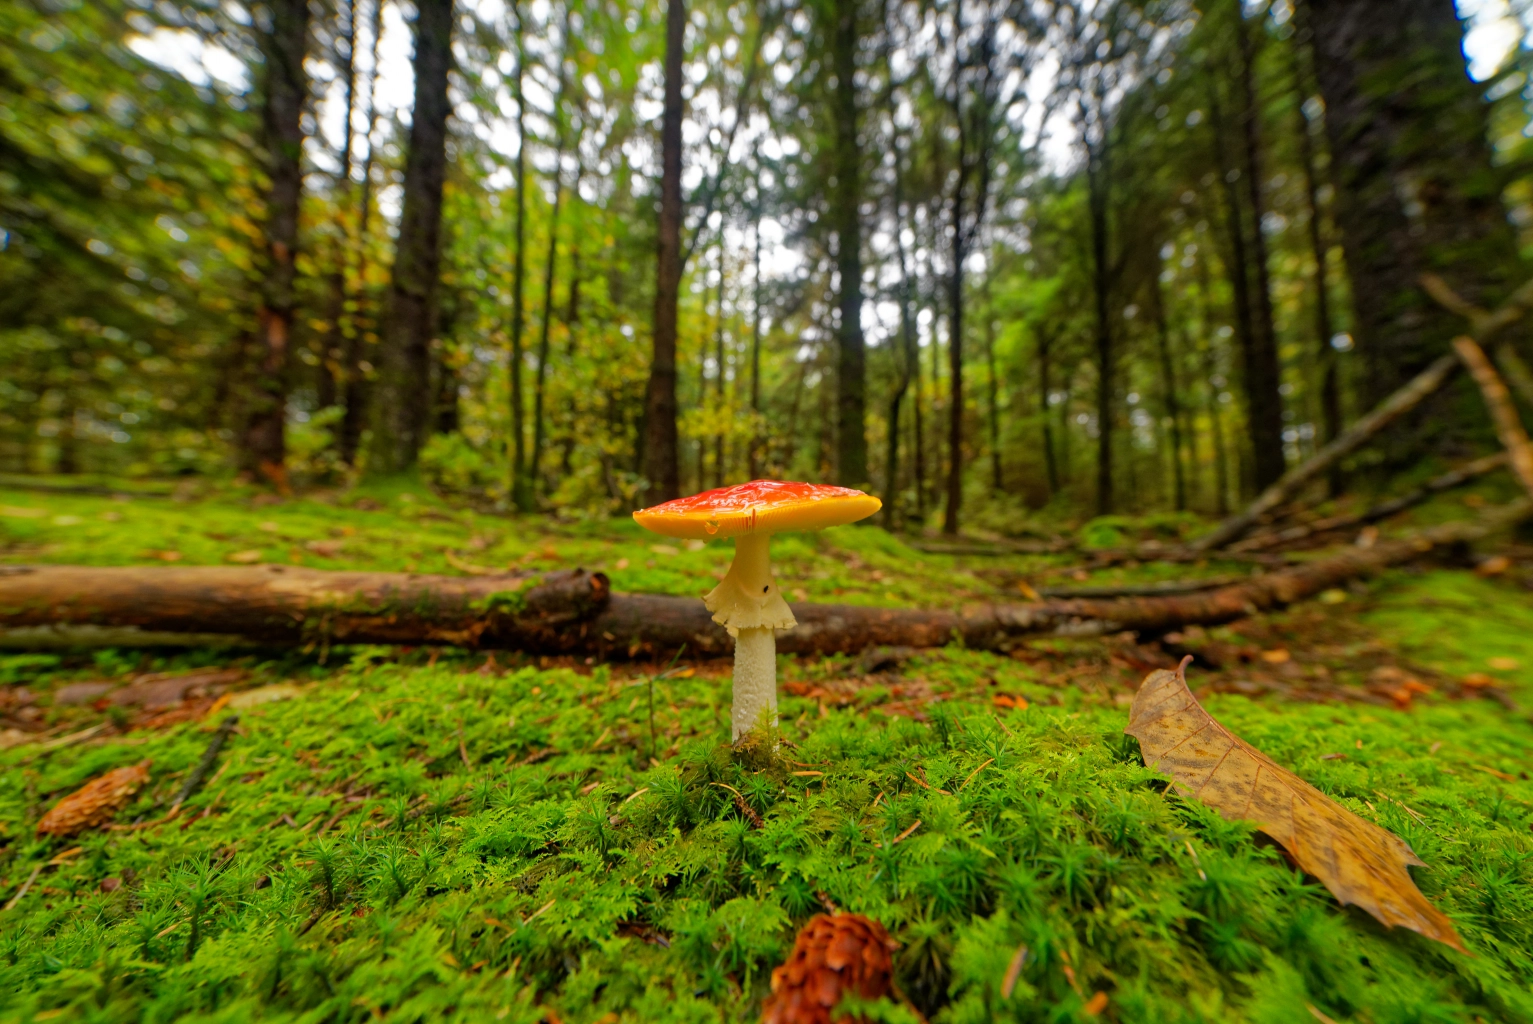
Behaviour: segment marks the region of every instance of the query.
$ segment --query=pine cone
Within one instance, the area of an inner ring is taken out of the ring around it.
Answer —
[[[67,796],[46,813],[37,826],[37,834],[64,837],[107,823],[125,804],[128,800],[149,778],[149,760],[138,764],[115,769],[90,781],[79,790]]]
[[[795,945],[785,964],[772,971],[771,992],[763,1007],[762,1024],[833,1024],[832,1011],[845,992],[870,1000],[892,994],[892,964],[890,954],[896,945],[880,923],[855,914],[821,915],[814,916],[797,935]]]

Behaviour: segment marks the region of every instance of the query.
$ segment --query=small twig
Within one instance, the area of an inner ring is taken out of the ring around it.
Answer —
[[[965,787],[986,767],[994,762],[995,758],[992,757],[981,764],[970,774],[958,788],[957,792],[962,792]]]
[[[922,824],[922,820],[918,819],[893,839],[890,845],[895,845],[907,838],[917,830]]]
[[[237,725],[239,720],[238,716],[230,716],[221,725],[207,746],[201,759],[190,775],[173,801],[167,816],[167,820],[176,816],[179,812],[180,807],[202,787],[229,735]]]
[[[35,866],[27,879],[18,891],[6,904],[3,910],[8,911],[16,907],[29,890],[41,872],[45,864],[40,863]]]

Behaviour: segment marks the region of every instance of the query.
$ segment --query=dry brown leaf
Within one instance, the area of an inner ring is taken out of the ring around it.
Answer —
[[[787,961],[772,972],[771,992],[763,1006],[762,1024],[832,1024],[834,1008],[845,993],[852,993],[870,1001],[892,993],[892,964],[890,953],[896,945],[879,922],[854,914],[820,915],[813,917],[799,933]]]
[[[38,835],[69,836],[106,823],[125,805],[128,800],[149,778],[149,760],[112,770],[92,780],[80,789],[64,798],[44,815],[37,825]]]
[[[1360,906],[1387,926],[1401,926],[1465,951],[1451,921],[1418,891],[1407,867],[1425,865],[1405,842],[1389,832],[1360,818],[1228,731],[1201,707],[1187,686],[1184,674],[1187,658],[1176,672],[1160,670],[1147,676],[1135,698],[1125,733],[1138,739],[1147,766],[1171,777],[1178,790],[1216,809],[1229,820],[1250,820],[1287,850],[1300,868],[1318,877],[1341,903]]]

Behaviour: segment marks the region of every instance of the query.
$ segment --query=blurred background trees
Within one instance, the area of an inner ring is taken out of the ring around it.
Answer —
[[[487,506],[593,515],[758,475],[841,482],[883,494],[891,527],[1025,529],[1028,513],[1224,512],[1275,479],[1441,353],[1462,322],[1425,298],[1418,277],[1432,271],[1486,307],[1524,280],[1532,210],[1525,8],[1433,0],[935,0],[535,0],[277,0],[256,4],[130,0],[12,0],[0,15],[0,305],[0,471],[210,475],[239,470],[267,486],[326,486],[405,471]],[[1426,463],[1473,455],[1487,440],[1466,392],[1447,390],[1387,447],[1331,482],[1370,487]]]

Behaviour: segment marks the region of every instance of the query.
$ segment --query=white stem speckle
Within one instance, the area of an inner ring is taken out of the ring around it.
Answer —
[[[777,704],[775,650],[775,631],[770,628],[742,628],[737,631],[733,681],[732,737],[735,742],[752,729],[763,723],[763,712],[772,727],[777,725]]]

